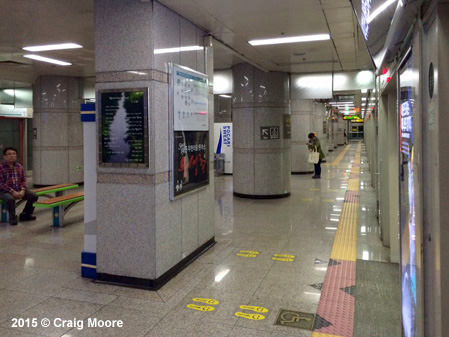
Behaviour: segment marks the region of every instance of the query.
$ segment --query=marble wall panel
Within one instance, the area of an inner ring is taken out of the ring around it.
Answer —
[[[43,148],[41,151],[41,172],[36,171],[36,178],[41,177],[40,181],[33,179],[33,184],[45,185],[62,184],[69,183],[68,164],[69,166],[69,155],[67,150],[59,150],[47,149]],[[38,166],[33,168],[37,170]]]
[[[252,103],[255,101],[254,92],[254,68],[251,64],[243,63],[237,65],[232,68],[233,82],[233,86],[234,90],[233,95],[233,104],[245,103]]]
[[[153,57],[152,52],[151,20],[152,10],[152,2],[112,0],[99,0],[94,2],[96,15],[95,20],[95,30],[96,34],[95,47],[95,60],[96,72],[127,71],[145,69],[150,69]]]
[[[154,191],[153,186],[142,185],[105,184],[97,184],[97,272],[102,273],[148,279],[156,278],[155,267],[156,245],[155,236]]]
[[[42,114],[40,109],[38,110],[34,110],[32,121],[32,127],[34,130],[35,128],[37,133],[37,137],[32,139],[33,151],[34,154],[34,148],[39,147],[40,147],[42,143],[42,139],[41,132],[42,134],[41,122],[41,118]]]
[[[255,164],[254,159],[255,155],[251,152],[246,151],[240,152],[239,149],[234,148],[233,157],[234,168],[233,169],[233,191],[237,193],[250,195],[254,195],[255,189]]]
[[[67,114],[68,136],[68,145],[71,146],[83,146],[83,124],[81,121],[80,113],[76,113],[69,113]]]
[[[67,108],[78,112],[79,115],[80,108],[80,104],[85,102],[81,101],[82,93],[82,91],[80,85],[80,79],[75,77],[67,77]]]
[[[69,159],[68,170],[68,176],[67,183],[80,183],[84,181],[84,172],[83,159],[84,155],[82,145],[79,149],[71,148],[68,152]]]
[[[169,182],[162,184],[155,185],[155,210],[156,228],[155,239],[157,244],[156,249],[157,258],[156,261],[156,277],[159,277],[182,260],[182,203],[181,198],[171,202],[169,195]]]
[[[288,74],[279,72],[264,72],[254,67],[254,102],[289,102],[288,79]]]
[[[285,190],[284,178],[286,180],[284,164],[285,165],[283,152],[278,152],[276,153],[266,153],[260,154],[256,153],[254,156],[254,162],[255,172],[254,170],[255,192],[256,195],[282,195],[290,192],[290,188]]]
[[[49,112],[45,112],[41,113],[41,123],[40,125],[41,129],[36,131],[42,138],[41,142],[41,146],[45,147],[58,146],[68,146],[68,115],[65,110],[58,110],[60,111]]]
[[[36,92],[40,97],[40,105],[42,109],[52,108],[57,109],[67,109],[68,94],[67,81],[67,77],[59,76],[40,76],[40,92]]]
[[[170,118],[169,117],[170,112],[167,104],[168,100],[168,84],[164,83],[154,82],[153,85],[154,90],[153,93],[154,108],[153,113],[154,118],[151,128],[153,131],[153,137],[150,138],[151,147],[154,154],[151,156],[155,158],[155,173],[168,172],[170,168],[172,148],[171,147],[171,137],[172,129],[169,125]]]
[[[198,45],[197,36],[197,27],[186,19],[180,16],[180,47],[189,46],[194,46]],[[184,51],[180,53],[180,59],[181,65],[188,67],[192,69],[197,70],[197,61],[196,57],[197,55],[197,51]],[[202,43],[199,45],[202,46]]]
[[[203,193],[198,193],[198,219],[199,223],[198,240],[198,245],[200,246],[211,239],[215,236],[215,225],[214,218],[215,214],[213,205],[211,205],[211,201],[215,201],[214,188],[214,180],[215,179],[211,178],[210,184]],[[210,168],[209,173],[209,177],[213,177],[214,173],[213,168]]]
[[[182,257],[184,258],[191,254],[195,249],[199,247],[198,236],[199,227],[198,210],[198,193],[192,193],[182,197]],[[199,193],[203,193],[202,189]]]
[[[180,46],[180,16],[158,2],[154,2],[153,10],[154,10],[153,16],[154,20],[153,31],[154,49],[176,48]],[[164,72],[167,72],[167,64],[171,62],[178,64],[182,61],[179,52],[172,53],[154,54],[154,63],[153,65],[154,69]]]
[[[254,145],[256,134],[254,122],[255,116],[255,109],[249,107],[247,108],[233,108],[233,144],[234,148],[238,148],[253,149],[255,145]]]

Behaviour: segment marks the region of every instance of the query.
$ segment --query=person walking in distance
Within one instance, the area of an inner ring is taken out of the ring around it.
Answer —
[[[23,166],[16,162],[17,156],[17,149],[10,147],[6,147],[3,151],[3,161],[0,166],[0,198],[5,204],[9,213],[9,221],[11,225],[17,225],[18,220],[15,211],[15,201],[22,199],[27,201],[23,211],[19,217],[20,221],[29,221],[37,219],[32,215],[34,210],[33,203],[37,201],[38,197],[35,193],[28,190],[26,186],[26,179]]]
[[[321,177],[321,165],[322,161],[325,157],[325,156],[322,150],[321,145],[319,140],[314,133],[309,133],[308,135],[309,141],[310,142],[306,143],[309,149],[310,150],[319,152],[319,159],[318,163],[314,164],[314,171],[315,175],[311,178],[314,179],[320,179]]]

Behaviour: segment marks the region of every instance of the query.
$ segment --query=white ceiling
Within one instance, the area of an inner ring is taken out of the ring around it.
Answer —
[[[195,23],[221,42],[214,53],[214,61],[215,69],[226,69],[237,63],[247,61],[265,70],[301,73],[314,72],[347,71],[373,68],[371,60],[357,26],[356,20],[349,0],[160,0],[160,2]],[[86,77],[95,75],[94,61],[95,57],[93,0],[0,0],[0,88],[11,82],[33,83],[38,75],[56,75]],[[55,66],[24,58],[23,46],[55,43],[74,42],[83,45],[82,49],[44,52],[40,54],[74,63],[70,67]],[[329,33],[333,39],[327,41],[252,47],[247,40],[288,36],[316,34]]]

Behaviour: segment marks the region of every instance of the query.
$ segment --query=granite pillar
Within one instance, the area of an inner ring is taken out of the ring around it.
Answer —
[[[275,198],[290,196],[291,150],[289,79],[288,74],[277,72],[266,73],[249,64],[240,64],[232,67],[234,85],[233,104],[232,109],[233,113],[234,151],[233,155],[234,169],[234,195],[243,197],[256,198]]]
[[[214,243],[214,218],[213,151],[209,150],[209,185],[172,200],[170,194],[172,179],[171,159],[173,136],[173,119],[169,101],[169,63],[174,63],[213,76],[213,61],[210,44],[200,50],[165,53],[155,53],[156,49],[175,48],[194,45],[204,47],[204,31],[156,1],[147,2],[126,0],[99,0],[95,2],[96,30],[96,89],[148,88],[149,94],[148,112],[149,163],[147,168],[115,168],[97,167],[97,270],[100,281],[118,283],[150,289],[157,289],[178,272],[189,262]],[[209,113],[209,149],[213,148],[213,114]],[[209,88],[209,107],[213,107],[213,93]]]
[[[314,166],[308,162],[308,157],[309,153],[306,144],[309,140],[307,135],[311,132],[316,132],[314,124],[314,104],[312,99],[301,99],[299,100],[292,100],[292,159],[291,172],[295,174],[309,173],[313,172]]]

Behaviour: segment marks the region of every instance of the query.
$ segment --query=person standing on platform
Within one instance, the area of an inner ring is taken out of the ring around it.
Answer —
[[[319,152],[319,159],[318,163],[314,164],[314,169],[315,175],[311,178],[314,179],[320,179],[321,177],[321,165],[322,161],[325,157],[325,156],[321,148],[321,145],[319,140],[314,133],[309,133],[308,135],[309,141],[310,142],[306,143],[309,149],[310,150]]]
[[[17,225],[18,220],[15,211],[15,201],[22,199],[27,201],[24,209],[19,218],[20,221],[31,221],[36,219],[36,217],[32,215],[34,210],[33,203],[37,201],[38,197],[35,193],[28,190],[26,186],[26,179],[23,167],[22,165],[16,162],[17,156],[17,149],[10,147],[8,147],[3,150],[3,157],[4,159],[0,166],[0,198],[5,204],[9,213],[9,221],[11,225]]]

